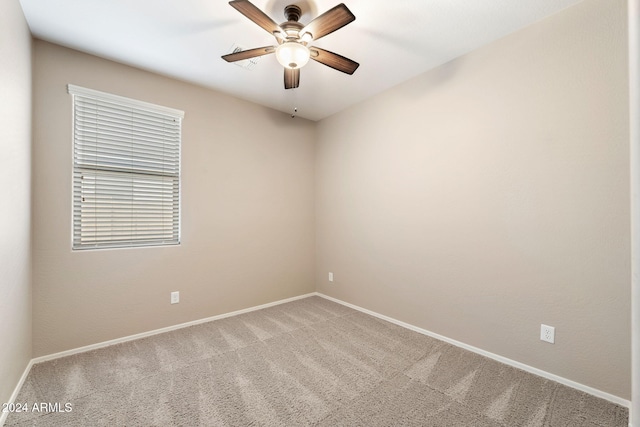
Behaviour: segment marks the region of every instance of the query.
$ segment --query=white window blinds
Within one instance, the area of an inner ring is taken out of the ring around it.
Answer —
[[[179,244],[180,225],[180,152],[182,111],[175,110],[75,86],[69,84],[68,91],[73,97],[74,154],[73,159],[73,249],[81,249]]]

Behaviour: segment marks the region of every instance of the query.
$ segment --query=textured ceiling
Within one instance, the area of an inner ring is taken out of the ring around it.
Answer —
[[[275,39],[222,0],[20,0],[29,26],[35,37],[85,52],[211,88],[288,113],[297,108],[299,117],[319,120],[428,70],[553,14],[583,0],[398,0],[394,1],[346,0],[346,4],[356,17],[354,22],[313,44],[350,58],[361,64],[352,77],[312,61],[301,70],[300,88],[291,90],[283,89],[283,72],[274,55],[262,57],[248,68],[225,62],[219,56],[232,52],[234,45],[245,49],[275,44]],[[254,4],[279,23],[284,22],[284,6],[293,3],[301,7],[303,12],[300,22],[304,24],[339,3],[332,0],[253,0]]]

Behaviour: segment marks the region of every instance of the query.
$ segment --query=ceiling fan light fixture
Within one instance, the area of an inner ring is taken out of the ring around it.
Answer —
[[[310,60],[310,52],[308,48],[302,44],[294,41],[290,41],[279,45],[276,49],[276,57],[279,63],[286,68],[293,69],[298,69],[303,67]]]

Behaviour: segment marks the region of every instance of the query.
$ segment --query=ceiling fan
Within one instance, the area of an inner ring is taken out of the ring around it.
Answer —
[[[284,68],[284,83],[285,89],[298,88],[300,80],[300,69],[311,59],[342,72],[351,75],[359,67],[358,63],[348,58],[312,45],[311,43],[341,28],[355,20],[355,16],[351,12],[344,4],[339,4],[316,18],[306,25],[301,24],[298,20],[301,15],[301,9],[295,5],[289,5],[285,7],[285,14],[287,21],[279,25],[270,18],[248,0],[235,0],[229,2],[230,5],[276,38],[278,45],[261,47],[232,53],[221,57],[228,62],[234,62],[274,53],[278,61]]]

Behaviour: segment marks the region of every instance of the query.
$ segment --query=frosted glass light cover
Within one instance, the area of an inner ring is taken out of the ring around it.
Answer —
[[[283,66],[290,69],[297,69],[303,67],[309,61],[310,55],[309,49],[305,46],[296,42],[285,42],[277,47],[276,52],[276,56],[279,63]]]

